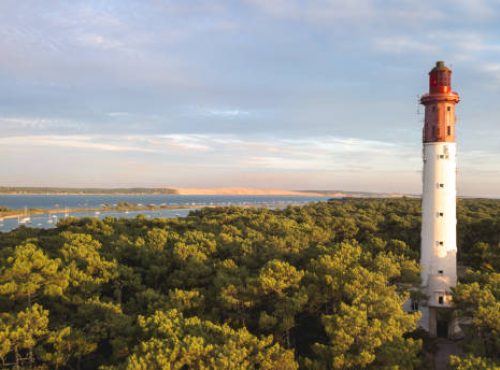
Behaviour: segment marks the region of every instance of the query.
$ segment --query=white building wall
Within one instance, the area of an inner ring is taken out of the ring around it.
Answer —
[[[429,297],[428,305],[438,307],[450,307],[451,301],[450,288],[456,285],[457,278],[456,265],[456,254],[457,250],[456,239],[456,144],[448,142],[435,142],[431,143],[424,143],[423,155],[424,159],[423,182],[421,252],[421,274],[424,291]]]

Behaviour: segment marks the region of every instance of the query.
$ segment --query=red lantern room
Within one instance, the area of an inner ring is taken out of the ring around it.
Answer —
[[[423,133],[423,142],[455,142],[455,106],[459,101],[459,95],[451,90],[451,75],[452,71],[442,61],[438,61],[435,66],[429,73],[429,93],[421,97],[420,101],[426,107],[425,114],[425,121]]]
[[[445,65],[443,61],[438,61],[435,66],[429,73],[429,91],[431,94],[436,93],[443,93],[445,94],[451,92],[451,75],[452,71],[447,67]]]

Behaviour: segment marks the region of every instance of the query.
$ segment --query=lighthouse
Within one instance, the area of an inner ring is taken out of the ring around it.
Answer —
[[[456,128],[455,108],[460,96],[451,89],[452,70],[439,60],[429,74],[429,92],[421,97],[420,101],[425,107],[425,120],[423,130],[423,179],[421,245],[421,269],[422,291],[427,298],[420,307],[422,318],[420,324],[431,336],[448,337],[456,336],[459,329],[452,317],[452,300],[450,288],[455,287],[457,280],[456,256],[457,252],[456,235]]]

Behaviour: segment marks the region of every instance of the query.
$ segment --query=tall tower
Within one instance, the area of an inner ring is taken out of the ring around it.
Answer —
[[[420,101],[425,107],[425,122],[423,130],[423,185],[422,208],[421,251],[421,273],[423,293],[428,296],[427,303],[421,309],[423,316],[420,324],[433,336],[453,336],[458,329],[450,319],[450,309],[452,305],[450,288],[456,286],[457,278],[456,255],[457,250],[456,239],[456,176],[455,107],[459,100],[459,95],[451,90],[451,78],[452,72],[442,61],[438,61],[435,66],[429,73],[429,93],[421,97]]]

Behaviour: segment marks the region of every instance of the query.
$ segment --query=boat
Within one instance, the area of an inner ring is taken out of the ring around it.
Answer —
[[[49,216],[47,220],[48,225],[49,224],[53,224],[54,223],[53,216]]]
[[[31,219],[28,213],[27,207],[25,207],[24,216],[25,217],[20,218],[18,215],[18,224],[23,225],[31,224]]]
[[[18,224],[22,224],[23,225],[27,224],[31,224],[31,218],[29,217],[24,217],[22,218],[18,218]]]

